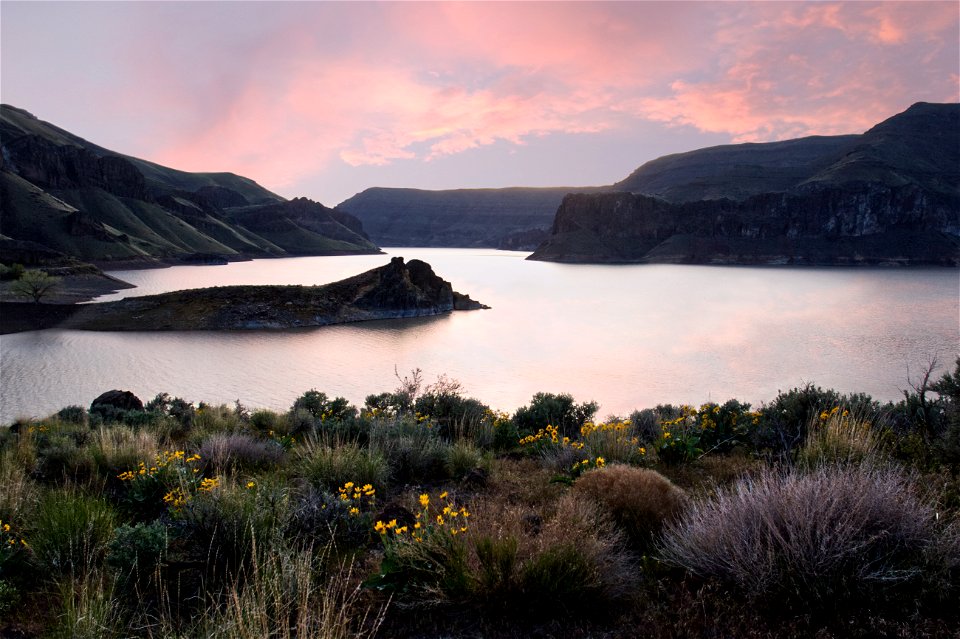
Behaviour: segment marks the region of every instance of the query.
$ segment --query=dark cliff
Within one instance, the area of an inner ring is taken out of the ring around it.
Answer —
[[[960,105],[917,104],[859,136],[842,136],[758,145],[720,147],[661,159],[643,166],[622,184],[659,191],[659,195],[624,193],[567,196],[557,211],[550,235],[530,259],[572,262],[641,262],[786,264],[960,264]],[[769,175],[764,174],[764,165],[737,164],[736,158],[759,162],[765,158],[771,163]],[[713,166],[725,157],[728,164]],[[799,151],[791,160],[790,149]]]
[[[458,189],[437,191],[394,188],[369,188],[339,204],[336,209],[357,217],[374,242],[381,246],[408,246],[497,248],[503,244],[512,245],[516,233],[542,231],[548,228],[564,195],[572,191],[591,191],[596,189],[575,189],[567,187],[549,188]]]
[[[107,262],[117,259],[145,264],[194,259],[198,254],[224,260],[252,257],[313,254],[375,253],[379,249],[365,236],[360,221],[343,212],[335,211],[303,198],[288,202],[245,177],[227,173],[189,173],[109,151],[7,104],[0,107],[0,234],[22,241],[28,241],[83,260]],[[274,216],[278,219],[272,227],[266,220]]]
[[[438,315],[456,310],[473,310],[487,307],[453,290],[452,285],[435,274],[429,264],[414,259],[407,263],[398,256],[385,265],[341,281],[321,286],[234,286],[187,290],[110,302],[82,305],[60,326],[86,330],[207,330],[272,329],[317,326],[368,320]]]

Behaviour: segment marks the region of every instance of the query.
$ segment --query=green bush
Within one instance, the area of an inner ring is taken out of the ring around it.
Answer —
[[[179,516],[184,526],[183,536],[188,540],[195,555],[205,561],[209,576],[216,580],[233,577],[249,562],[257,548],[277,548],[282,542],[282,533],[286,528],[290,512],[289,495],[287,488],[265,482],[253,485],[221,485],[213,490],[199,492],[185,503]]]
[[[594,416],[599,407],[595,402],[587,402],[577,405],[570,394],[554,394],[541,392],[534,395],[529,405],[518,409],[512,419],[521,433],[533,433],[550,425],[554,426],[559,429],[560,435],[564,436],[575,437],[583,424]]]
[[[103,556],[115,530],[116,516],[110,505],[102,499],[66,491],[49,492],[41,498],[27,540],[39,563],[46,569],[58,574],[82,574],[95,566]]]
[[[159,522],[120,526],[115,531],[113,540],[109,543],[105,562],[117,572],[122,583],[144,583],[161,563],[169,545],[169,532],[166,526]]]
[[[390,471],[387,461],[381,453],[375,450],[364,449],[352,443],[341,446],[330,446],[315,440],[308,440],[295,449],[298,459],[299,473],[316,488],[332,492],[350,481],[360,484],[370,484],[379,490],[386,486]]]

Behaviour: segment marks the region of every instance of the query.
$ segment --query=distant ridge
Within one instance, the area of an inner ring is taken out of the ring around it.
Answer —
[[[597,188],[553,187],[544,188],[520,187],[492,189],[429,190],[373,187],[357,194],[335,207],[360,219],[373,241],[382,246],[409,246],[534,249],[547,233],[559,205],[566,194],[572,191],[593,192]]]
[[[805,138],[774,143],[719,146],[661,158],[648,162],[605,194],[566,195],[553,221],[550,237],[540,245],[529,259],[568,262],[653,262],[741,264],[821,264],[960,265],[960,105],[918,103],[860,135]]]
[[[42,120],[17,107],[0,104],[0,234],[19,241],[27,241],[77,259],[106,263],[120,261],[149,265],[167,261],[214,261],[266,256],[375,253],[379,250],[367,237],[358,219],[304,199],[287,202],[251,179],[231,173],[189,173],[111,151]]]

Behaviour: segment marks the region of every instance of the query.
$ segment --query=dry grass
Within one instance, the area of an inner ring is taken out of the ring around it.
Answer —
[[[659,532],[665,523],[674,520],[685,508],[688,500],[686,493],[656,471],[617,464],[587,472],[574,483],[574,492],[584,495],[611,515],[624,530],[635,545],[643,547]]]
[[[923,557],[935,539],[937,529],[934,509],[918,497],[908,477],[892,468],[863,467],[821,467],[807,475],[768,471],[755,478],[746,478],[712,498],[693,505],[679,521],[666,527],[662,548],[663,558],[702,577],[714,578],[736,587],[753,600],[806,610],[842,607],[844,603],[871,601],[878,604],[880,595],[894,586],[915,582],[924,573]]]
[[[204,441],[200,447],[199,453],[202,459],[211,464],[217,472],[227,472],[237,470],[254,470],[271,468],[281,463],[285,456],[284,450],[274,442],[260,439],[245,434],[235,433],[214,433]]]
[[[258,552],[249,574],[228,588],[221,605],[213,607],[208,615],[210,621],[202,635],[211,639],[260,639],[266,637],[281,639],[312,637],[319,639],[339,639],[373,637],[382,621],[385,608],[374,609],[363,605],[361,586],[351,562],[340,564],[326,575],[319,573],[312,550],[293,553]]]

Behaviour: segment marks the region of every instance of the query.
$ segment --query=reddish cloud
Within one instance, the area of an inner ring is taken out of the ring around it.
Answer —
[[[502,141],[519,146],[538,136],[625,130],[641,121],[691,127],[745,142],[861,131],[917,101],[958,101],[958,6],[955,2],[707,3],[637,3],[131,3],[114,7],[139,17],[139,25],[127,26],[137,36],[124,42],[123,90],[103,102],[118,105],[114,113],[156,114],[153,129],[143,133],[132,152],[187,170],[225,169],[255,176],[268,187],[283,188],[336,163],[371,167],[403,160],[429,161]]]

